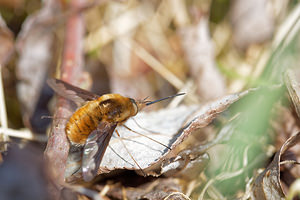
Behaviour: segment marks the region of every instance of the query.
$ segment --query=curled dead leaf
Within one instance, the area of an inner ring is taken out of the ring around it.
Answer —
[[[287,88],[291,99],[295,108],[297,114],[300,119],[300,84],[299,86],[300,80],[298,79],[299,77],[300,71],[297,69],[288,69],[286,73],[285,74],[285,84]]]
[[[290,148],[299,142],[300,142],[300,132],[298,132],[298,133],[290,137],[282,146],[279,151],[275,155],[273,160],[269,165],[256,179],[254,183],[252,188],[251,195],[252,199],[266,200],[277,199],[285,199],[285,195],[281,186],[280,179],[280,160],[283,153],[284,153]]]

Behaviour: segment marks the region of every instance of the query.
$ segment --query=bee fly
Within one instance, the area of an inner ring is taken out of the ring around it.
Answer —
[[[146,106],[180,95],[185,95],[181,93],[154,101],[142,100],[136,100],[122,96],[118,94],[107,94],[100,96],[67,83],[61,80],[55,79],[49,79],[47,82],[52,89],[59,95],[78,104],[78,109],[73,114],[66,123],[65,132],[70,143],[69,159],[72,153],[79,152],[83,179],[86,181],[92,180],[96,175],[102,159],[113,133],[117,125],[121,125],[129,118],[135,115]]]

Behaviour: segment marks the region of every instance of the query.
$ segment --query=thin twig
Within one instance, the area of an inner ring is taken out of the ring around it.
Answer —
[[[0,114],[1,126],[3,130],[0,132],[2,136],[4,142],[6,142],[10,139],[9,138],[5,133],[5,130],[8,128],[7,119],[6,105],[5,102],[3,86],[2,77],[2,66],[0,63]],[[5,143],[4,148],[5,151],[7,149],[7,145]]]
[[[300,163],[295,160],[286,160],[282,161],[279,163],[280,165],[291,164],[300,165]]]
[[[172,85],[176,88],[180,90],[184,85],[183,81],[181,80],[175,75],[170,71],[160,62],[153,56],[149,53],[141,46],[137,43],[138,42],[133,41],[134,48],[133,49],[136,55],[139,57],[146,63],[155,71],[159,74],[165,79]]]
[[[84,30],[85,28],[84,23],[83,14],[79,12],[76,12],[69,15],[66,20],[65,26],[63,51],[61,59],[61,63],[57,71],[60,72],[60,76],[63,80],[74,84],[75,83],[81,81],[83,82],[84,76],[83,66],[84,61],[83,54],[83,46]],[[56,180],[56,183],[60,184],[64,182],[64,176],[66,165],[68,155],[69,145],[65,132],[65,121],[53,121],[52,127],[45,153],[47,160],[56,171],[54,179]],[[59,98],[56,106],[55,117],[59,119],[62,118],[67,118],[71,116],[73,110],[71,103],[62,98]],[[71,1],[68,1],[67,7],[71,10],[76,10],[81,8],[85,1],[81,0],[75,0]],[[56,195],[59,195],[59,191],[57,191]]]
[[[141,4],[141,5],[128,10],[125,12],[121,14],[116,18],[110,21],[102,26],[97,30],[91,33],[89,33],[85,40],[85,50],[90,52],[94,51],[112,41],[116,38],[122,35],[124,35],[130,32],[135,29],[142,24],[152,16],[153,16],[153,11],[147,7],[147,4]],[[129,22],[131,23],[126,26],[124,26],[124,21]]]
[[[172,192],[172,193],[165,197],[164,200],[172,199],[174,199],[169,197],[176,195],[179,195],[185,199],[188,200],[190,200],[190,198],[184,194],[180,192]]]
[[[30,130],[26,129],[20,130],[15,130],[13,129],[0,127],[0,132],[1,132],[7,136],[20,138],[24,139],[37,141],[42,142],[47,142],[48,139],[47,136],[43,135],[39,135],[33,134]]]

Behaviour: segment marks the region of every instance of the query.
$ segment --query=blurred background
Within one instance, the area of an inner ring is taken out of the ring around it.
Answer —
[[[41,156],[47,145],[51,117],[55,110],[55,102],[51,100],[54,93],[46,83],[47,79],[53,77],[62,79],[98,94],[117,93],[136,99],[143,99],[148,96],[155,99],[185,91],[184,105],[205,104],[229,94],[255,87],[258,91],[237,102],[203,131],[205,136],[196,133],[191,140],[196,140],[195,144],[205,144],[217,135],[224,135],[222,141],[218,140],[219,145],[209,150],[210,160],[206,170],[197,173],[195,180],[181,180],[179,191],[193,199],[217,199],[248,198],[247,187],[259,172],[259,168],[265,168],[282,144],[293,134],[298,131],[297,101],[289,100],[289,96],[297,98],[296,92],[290,94],[284,85],[298,83],[289,81],[283,82],[283,76],[290,67],[295,71],[291,73],[297,75],[297,68],[299,64],[299,34],[300,5],[297,0],[164,0],[121,0],[117,1],[95,0],[74,0],[70,1],[54,0],[0,0],[0,63],[1,77],[0,94],[1,136],[0,140],[4,161],[19,160],[20,155],[15,153],[9,158],[8,141],[14,143],[13,148],[36,148],[33,152]],[[299,176],[299,166],[284,182],[285,191],[289,191],[289,187]],[[152,106],[151,111],[167,106],[166,102]],[[292,157],[296,159],[299,153],[294,152]],[[12,168],[5,168],[5,170],[19,170]],[[38,176],[35,180],[47,178]]]

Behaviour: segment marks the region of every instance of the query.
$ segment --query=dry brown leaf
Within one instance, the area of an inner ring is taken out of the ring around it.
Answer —
[[[251,193],[252,199],[266,200],[279,199],[285,199],[285,195],[281,186],[280,179],[280,163],[282,154],[284,154],[288,149],[297,144],[300,140],[300,132],[298,132],[298,133],[291,137],[284,143],[280,149],[276,154],[273,160],[269,165],[256,179],[253,185],[253,187]]]
[[[182,199],[186,199],[184,194],[182,193],[181,188],[176,180],[177,179],[169,178],[159,178],[152,182],[140,183],[135,187],[126,187],[119,183],[115,184],[109,186],[109,190],[105,195],[109,197],[111,198],[109,199],[143,199],[147,200],[166,199],[178,199],[178,200]],[[99,187],[99,191],[103,191],[103,186]]]
[[[23,24],[22,29],[18,36],[17,41],[17,50],[20,56],[17,65],[17,76],[19,80],[17,87],[17,91],[18,97],[22,106],[24,117],[23,117],[25,124],[28,125],[30,117],[32,116],[39,98],[42,87],[44,85],[49,67],[52,63],[52,49],[53,35],[51,31],[51,26],[49,26],[49,20],[53,19],[55,15],[54,10],[54,5],[53,1],[48,1],[45,5],[39,12],[29,16]]]
[[[250,1],[236,0],[231,3],[231,22],[233,26],[233,37],[235,45],[239,48],[244,50],[253,44],[261,43],[271,39],[274,31],[274,17],[268,8],[268,3],[271,1],[265,0],[254,0]]]
[[[225,94],[225,83],[223,78],[217,68],[216,68],[214,51],[213,44],[209,34],[209,29],[208,22],[207,18],[202,17],[198,23],[194,25],[189,27],[185,27],[180,29],[180,33],[182,46],[184,50],[185,56],[190,67],[190,72],[195,80],[197,88],[197,92],[201,99],[208,100],[212,100],[221,97]]]

